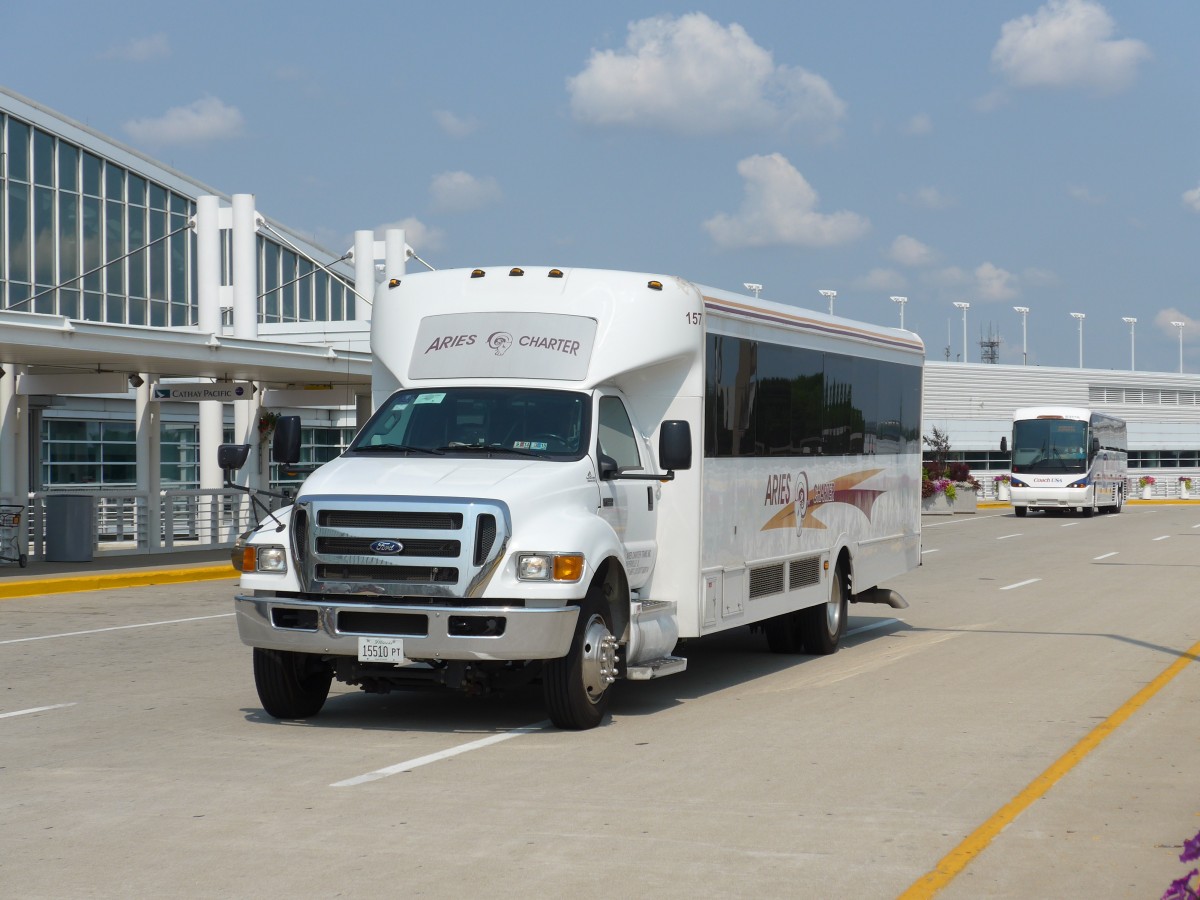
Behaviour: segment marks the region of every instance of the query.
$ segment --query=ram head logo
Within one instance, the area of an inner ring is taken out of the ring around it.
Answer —
[[[502,356],[509,348],[513,342],[513,336],[509,333],[500,331],[492,333],[487,340],[487,345],[494,350],[497,356]]]

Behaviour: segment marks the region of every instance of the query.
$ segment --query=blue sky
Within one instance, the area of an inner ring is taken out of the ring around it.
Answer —
[[[1200,371],[1200,52],[1200,6],[1192,0],[1027,0],[818,3],[346,3],[79,4],[45,0],[6,11],[0,83],[221,190],[255,193],[259,210],[339,253],[350,246],[354,230],[403,224],[415,251],[435,267],[544,264],[647,270],[728,289],[760,282],[765,298],[825,310],[821,289],[837,290],[837,313],[886,325],[900,322],[895,296],[906,296],[905,326],[922,334],[931,360],[962,357],[962,302],[967,302],[968,360],[978,361],[981,335],[1000,338],[1000,362],[1021,363],[1021,306],[1027,307],[1030,364],[1078,366],[1081,311],[1085,367],[1129,369],[1132,316],[1138,370],[1177,371],[1181,320],[1185,371]]]

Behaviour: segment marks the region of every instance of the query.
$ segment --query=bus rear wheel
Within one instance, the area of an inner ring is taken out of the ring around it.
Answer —
[[[810,653],[821,655],[833,654],[837,650],[843,633],[848,615],[848,595],[845,568],[839,565],[834,571],[829,600],[824,604],[802,610],[797,613],[799,620],[798,629],[806,649]]]

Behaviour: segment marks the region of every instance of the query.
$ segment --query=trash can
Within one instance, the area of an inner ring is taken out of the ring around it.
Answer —
[[[45,560],[53,562],[89,562],[93,560],[95,537],[95,498],[91,495],[51,494],[45,497],[46,523]]]

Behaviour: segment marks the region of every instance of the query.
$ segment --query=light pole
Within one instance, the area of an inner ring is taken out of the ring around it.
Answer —
[[[1183,373],[1183,330],[1186,324],[1184,321],[1173,321],[1169,324],[1179,329],[1179,372]]]
[[[829,315],[834,315],[834,301],[837,295],[837,290],[819,290],[820,294],[828,299],[829,307]]]
[[[1121,320],[1130,326],[1131,354],[1131,371],[1135,371],[1135,327],[1138,320],[1136,317],[1123,317]]]
[[[753,293],[757,301],[760,294],[763,289],[763,285],[756,283],[744,283],[745,288]]]
[[[1016,306],[1012,308],[1022,316],[1022,339],[1023,365],[1027,365],[1027,316],[1031,308],[1020,306]]]
[[[967,358],[967,311],[970,307],[970,303],[959,301],[952,304],[962,311],[963,348],[962,358],[964,363],[968,361]]]
[[[1078,321],[1079,331],[1079,368],[1083,368],[1083,323],[1086,315],[1082,313],[1073,312],[1069,314]]]
[[[900,310],[900,327],[902,331],[904,328],[904,308],[908,298],[901,296],[892,296],[890,299],[898,305]]]

